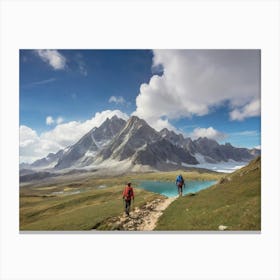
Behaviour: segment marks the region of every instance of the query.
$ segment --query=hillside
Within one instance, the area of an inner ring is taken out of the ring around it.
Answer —
[[[36,191],[29,190],[23,192],[20,198],[20,230],[44,231],[53,230],[57,230],[61,231],[68,230],[89,230],[97,228],[102,221],[110,217],[119,215],[123,213],[123,209],[122,194],[123,186],[120,185],[106,188],[96,188],[83,192],[76,190],[69,185],[62,188],[65,194],[60,194],[62,191],[54,193],[56,186],[38,188]],[[137,199],[135,203],[135,207],[141,207],[146,203],[163,197],[160,195],[136,189]],[[68,191],[69,195],[66,194]]]
[[[74,175],[68,179],[56,177],[55,181],[51,183],[43,181],[34,182],[25,186],[20,188],[20,230],[84,230],[99,229],[102,224],[104,230],[107,219],[122,215],[123,209],[122,193],[125,182],[136,180],[174,180],[177,172],[149,172],[151,173],[128,174],[120,176],[102,177],[81,177]],[[149,192],[139,188],[135,188],[136,198],[134,207],[139,209],[150,203],[158,199],[165,200],[166,198],[159,194]],[[207,172],[202,170],[183,173],[186,179],[193,180],[199,179],[204,180],[217,180],[221,178],[221,174],[213,172]]]
[[[219,180],[217,184],[192,196],[186,196],[179,198],[170,205],[159,219],[156,230],[219,230],[219,226],[226,226],[226,230],[261,230],[261,158],[258,157],[246,166],[233,173],[226,176]]]

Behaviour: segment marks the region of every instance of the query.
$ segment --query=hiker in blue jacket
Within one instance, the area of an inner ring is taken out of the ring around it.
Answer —
[[[185,183],[183,178],[181,174],[179,175],[178,175],[176,179],[176,183],[178,190],[178,195],[181,196],[182,196],[183,192],[182,189],[184,185],[184,189],[185,187]]]

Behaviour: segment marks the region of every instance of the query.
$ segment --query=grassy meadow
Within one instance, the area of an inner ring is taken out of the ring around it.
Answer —
[[[205,190],[203,190],[193,196],[187,196],[181,197],[172,203],[165,211],[159,219],[156,230],[218,230],[220,225],[226,226],[228,230],[261,230],[261,160],[258,158],[248,165],[237,171],[222,178],[219,183]]]
[[[108,218],[120,215],[123,211],[122,191],[126,182],[137,180],[161,180],[174,181],[179,172],[187,179],[192,180],[218,180],[222,175],[214,172],[196,171],[188,171],[158,172],[131,174],[116,177],[112,177],[94,178],[96,177],[75,178],[47,183],[33,182],[25,186],[20,188],[20,230],[26,230],[35,231],[42,230],[46,231],[51,230],[89,230],[98,228],[99,224]],[[136,197],[134,206],[140,207],[146,203],[163,196],[158,194],[135,188],[135,193]]]
[[[49,231],[105,229],[102,225],[109,218],[118,216],[123,213],[122,191],[128,181],[146,180],[167,181],[175,181],[176,176],[181,173],[186,180],[215,180],[219,182],[215,185],[192,195],[183,196],[172,202],[159,219],[155,230],[162,231],[173,230],[177,231],[184,230],[219,230],[219,226],[223,225],[228,230],[261,230],[261,161],[258,157],[248,165],[230,174],[224,174],[201,170],[162,172],[138,173],[119,176],[95,177],[94,175],[86,177],[74,177],[45,182],[35,181],[20,188],[20,230],[35,231]],[[142,207],[145,203],[164,197],[159,194],[143,190],[134,185],[136,197],[134,207]]]

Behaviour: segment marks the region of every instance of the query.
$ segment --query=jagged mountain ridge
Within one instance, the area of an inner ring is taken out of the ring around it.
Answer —
[[[124,120],[115,116],[110,119],[108,117],[99,128],[94,128],[82,137],[76,144],[72,145],[69,149],[63,156],[59,158],[58,162],[55,166],[56,169],[62,169],[67,168],[75,166],[81,167],[86,166],[90,163],[90,159],[94,157],[100,149],[106,146],[117,133],[123,128],[126,123]]]
[[[181,163],[196,164],[198,163],[194,157],[190,155],[190,153],[175,145],[163,138],[157,131],[152,128],[143,120],[133,115],[127,122],[125,127],[107,147],[99,153],[99,160],[106,160],[110,158],[115,160],[122,161],[127,159],[131,159],[132,164],[146,165],[157,168],[169,162],[172,162],[180,165]]]
[[[191,138],[184,138],[182,134],[177,135],[176,133],[165,128],[159,132],[164,138],[169,140],[175,145],[179,146],[188,151],[194,156],[199,156],[204,158],[205,162],[212,163],[222,162],[226,162],[229,160],[233,160],[238,162],[243,161],[249,161],[260,154],[260,150],[256,149],[252,149],[242,148],[233,147],[230,143],[220,144],[216,141],[205,137],[201,137],[193,141]]]
[[[179,168],[184,164],[191,165],[195,165],[204,161],[209,163],[226,162],[229,160],[240,161],[249,161],[261,153],[256,149],[236,148],[228,143],[221,145],[214,140],[206,138],[201,138],[194,140],[190,138],[184,138],[183,134],[178,134],[165,128],[159,132],[150,127],[145,121],[133,115],[127,122],[115,116],[107,120],[98,128],[95,127],[82,137],[78,142],[64,150],[62,150],[55,154],[50,154],[45,158],[35,161],[30,167],[42,167],[46,166],[50,167],[50,162],[55,170],[80,168],[94,166],[95,168],[104,163],[108,163],[108,168],[110,161],[118,162],[129,161],[132,165],[149,166],[153,169],[164,169],[167,165]]]
[[[57,162],[63,155],[66,150],[61,149],[56,153],[49,153],[47,156],[47,157],[37,160],[31,164],[31,167],[54,167]]]

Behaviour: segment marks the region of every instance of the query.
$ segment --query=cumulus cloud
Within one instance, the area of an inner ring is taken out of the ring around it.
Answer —
[[[32,162],[41,157],[46,156],[49,152],[58,151],[61,147],[61,146],[51,139],[47,140],[48,139],[41,139],[41,138],[36,132],[36,131],[26,126],[22,125],[20,127],[20,162]]]
[[[113,96],[112,95],[109,99],[109,103],[124,104],[125,104],[126,101],[125,100],[122,96],[117,96],[119,97]]]
[[[128,115],[118,110],[107,110],[102,112],[97,112],[94,117],[90,119],[83,122],[73,121],[67,123],[59,124],[52,130],[45,132],[40,135],[40,138],[46,140],[50,140],[57,142],[61,147],[65,147],[74,143],[79,140],[82,136],[95,127],[99,127],[107,118],[111,118],[115,115],[126,120],[128,119]]]
[[[191,138],[196,139],[200,137],[206,137],[210,139],[216,140],[217,141],[224,140],[227,136],[227,135],[214,129],[213,127],[209,127],[207,128],[198,128],[194,129],[194,131],[190,134]]]
[[[238,112],[244,117],[252,116],[253,114],[257,114],[257,110],[251,110],[255,113],[248,113],[244,106],[254,100],[259,100],[260,96],[259,80],[260,74],[260,52],[257,50],[154,50],[153,64],[153,68],[161,66],[163,73],[161,76],[157,75],[153,75],[148,84],[145,83],[140,86],[140,91],[136,99],[136,110],[134,114],[146,120],[149,124],[153,126],[153,121],[157,119],[178,119],[183,117],[200,116],[206,115],[219,106],[224,105],[226,101],[233,111],[240,108]],[[236,111],[233,117],[238,118]]]
[[[48,125],[52,125],[56,123],[56,124],[60,124],[65,120],[61,117],[58,117],[56,120],[51,116],[47,116],[46,119],[46,124]]]
[[[39,138],[36,132],[30,128],[26,126],[22,125],[20,127],[20,148],[25,147],[31,144],[36,142]]]
[[[56,50],[37,50],[35,51],[38,55],[44,62],[48,64],[55,70],[64,70],[66,67],[66,58],[60,53]]]
[[[241,121],[245,119],[245,118],[258,116],[260,115],[261,107],[260,100],[256,99],[258,100],[254,100],[244,106],[240,108],[234,109],[231,113],[230,111],[230,116],[231,120],[236,120]]]
[[[36,131],[24,125],[20,126],[20,162],[32,162],[37,159],[44,157],[51,152],[57,152],[57,151],[75,143],[77,141],[85,134],[95,127],[99,127],[107,118],[111,118],[115,115],[127,121],[128,115],[118,110],[107,110],[102,112],[98,112],[90,119],[83,122],[74,121],[66,123],[58,124],[51,130],[38,135]]]
[[[54,122],[54,120],[52,116],[48,116],[46,119],[46,124],[48,125],[52,125]]]

